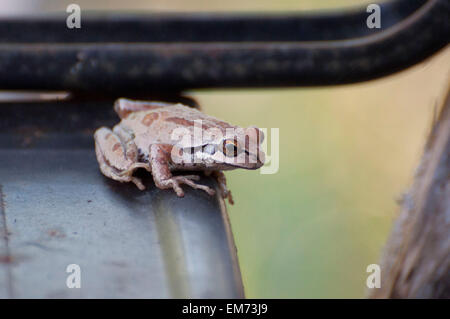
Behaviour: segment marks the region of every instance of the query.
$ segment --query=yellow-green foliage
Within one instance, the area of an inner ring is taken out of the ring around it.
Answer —
[[[397,211],[397,200],[408,187],[420,158],[435,110],[446,93],[450,60],[450,50],[401,74],[372,82],[331,88],[194,92],[205,112],[239,125],[252,125],[280,128],[280,170],[275,175],[262,175],[255,171],[233,171],[226,174],[236,202],[229,210],[246,291],[248,297],[336,297],[363,297],[365,292],[366,266],[377,262]]]

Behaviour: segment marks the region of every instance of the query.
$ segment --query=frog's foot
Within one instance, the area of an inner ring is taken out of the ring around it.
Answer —
[[[228,203],[229,201],[230,205],[234,205],[233,197],[232,196],[231,191],[228,190],[226,186],[226,184],[223,184],[219,183],[219,187],[221,195],[223,199],[228,199]]]
[[[155,144],[150,146],[150,161],[153,178],[157,187],[163,189],[173,188],[173,189],[179,197],[183,197],[184,193],[180,185],[181,184],[185,184],[190,186],[195,189],[200,189],[206,192],[210,195],[214,195],[215,191],[208,186],[197,184],[193,181],[197,181],[201,178],[197,175],[173,176],[168,165],[170,159],[171,147],[168,148],[164,145],[159,145]]]
[[[223,172],[221,171],[213,171],[212,174],[217,180],[218,185],[219,187],[220,193],[223,199],[227,199],[227,197],[229,202],[232,206],[234,204],[233,197],[232,199],[231,191],[228,190],[226,182],[226,178]]]
[[[128,175],[132,175],[136,169],[141,168],[143,168],[149,172],[151,172],[151,168],[149,164],[145,163],[138,162],[131,164],[127,169],[120,172],[119,175],[121,176]]]
[[[184,196],[184,192],[179,184],[185,184],[190,186],[195,189],[200,189],[212,196],[216,192],[211,188],[205,185],[197,184],[192,181],[197,181],[201,178],[197,175],[187,175],[185,176],[173,176],[170,178],[159,182],[157,186],[161,188],[173,188],[177,195],[177,196],[182,197]]]
[[[127,180],[125,181],[133,182],[138,188],[138,189],[142,191],[146,189],[146,188],[143,184],[140,178],[133,176],[132,175],[136,169],[141,168],[143,168],[149,172],[151,172],[151,168],[148,163],[144,163],[136,162],[138,163],[133,163],[129,168],[119,173],[118,176],[123,177]]]
[[[145,187],[140,179],[131,175],[132,171],[131,174],[127,174],[119,173],[113,168],[107,165],[106,166],[103,162],[101,163],[100,164],[100,169],[103,174],[108,177],[114,180],[121,182],[133,182],[141,191],[146,189],[146,187]]]
[[[145,190],[146,187],[143,184],[141,180],[142,179],[140,179],[136,177],[131,177],[130,180],[132,182],[138,187],[138,189],[142,191]]]

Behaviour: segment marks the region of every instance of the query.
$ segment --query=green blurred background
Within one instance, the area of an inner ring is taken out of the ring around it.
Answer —
[[[397,202],[408,189],[419,161],[427,135],[448,88],[450,54],[448,50],[428,61],[400,74],[368,83],[329,88],[211,92],[194,92],[206,112],[233,123],[246,126],[252,124],[262,127],[276,127],[280,129],[280,170],[275,175],[262,175],[254,171],[235,171],[227,173],[229,184],[237,203],[229,209],[247,296],[258,298],[328,298],[365,297],[366,266],[379,261],[380,254],[398,210]]]
[[[402,73],[379,80],[359,84],[324,88],[195,91],[189,93],[198,99],[206,113],[242,126],[256,125],[260,127],[280,129],[280,167],[278,173],[271,175],[262,175],[257,171],[235,171],[227,173],[228,182],[237,204],[228,207],[236,243],[247,297],[254,298],[359,298],[365,296],[366,266],[379,261],[380,254],[398,210],[398,200],[410,185],[428,133],[448,88],[450,64],[450,49],[440,54]],[[331,9],[371,3],[363,0],[270,0],[148,1],[97,1],[77,0],[82,9],[168,11],[277,11]],[[0,1],[1,13],[5,15],[54,10],[64,11],[70,1],[22,1]]]

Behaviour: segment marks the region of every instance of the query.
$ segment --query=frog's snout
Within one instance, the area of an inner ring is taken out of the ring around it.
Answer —
[[[247,158],[246,167],[244,168],[255,170],[263,166],[265,162],[265,153],[261,151],[258,152],[260,153],[251,155]]]
[[[257,161],[258,159],[258,164],[260,165],[259,167],[263,166],[265,163],[265,153],[263,151],[259,151]]]

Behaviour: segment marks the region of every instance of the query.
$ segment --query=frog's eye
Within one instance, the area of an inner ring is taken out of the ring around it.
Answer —
[[[222,150],[225,155],[229,157],[236,157],[238,154],[239,149],[235,140],[225,140],[223,144],[223,150]]]

